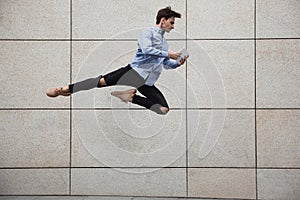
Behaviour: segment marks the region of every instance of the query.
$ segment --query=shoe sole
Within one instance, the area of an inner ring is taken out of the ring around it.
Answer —
[[[63,90],[59,92],[55,91],[54,92],[50,91],[52,89],[49,89],[46,93],[47,96],[49,97],[53,97],[54,98],[61,95],[62,96],[70,96],[71,94],[71,93],[67,91],[63,91]]]

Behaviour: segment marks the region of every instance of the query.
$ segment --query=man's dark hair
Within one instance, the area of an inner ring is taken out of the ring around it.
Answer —
[[[156,19],[156,24],[159,24],[161,19],[164,18],[167,20],[172,17],[179,18],[181,18],[181,14],[176,12],[170,9],[172,8],[169,6],[168,7],[161,9],[158,11]]]

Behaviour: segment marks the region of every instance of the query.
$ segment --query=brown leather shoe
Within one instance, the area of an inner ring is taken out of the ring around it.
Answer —
[[[46,93],[48,97],[56,97],[60,95],[63,96],[70,96],[71,94],[70,90],[67,88],[62,87],[58,88],[52,88],[48,89]]]
[[[129,89],[131,90],[121,91],[117,91],[111,92],[111,96],[112,95],[119,98],[124,102],[127,103],[132,101],[132,98],[136,92],[136,89]]]

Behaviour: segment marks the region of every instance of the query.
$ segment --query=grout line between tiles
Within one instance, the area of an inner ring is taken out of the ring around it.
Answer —
[[[185,85],[185,94],[186,96],[185,101],[185,105],[186,123],[186,197],[190,196],[189,195],[189,190],[188,173],[188,129],[188,109],[187,111],[188,103],[188,95],[187,90],[188,80],[187,82],[188,77],[188,73],[187,66],[188,68],[188,64],[186,61],[185,67],[186,65],[185,71],[186,75],[185,73],[186,78]],[[188,34],[188,5],[187,0],[185,2],[186,19],[185,24],[186,24],[186,28],[185,33],[186,37],[185,44],[187,50],[188,48],[187,40]]]
[[[254,0],[254,105],[255,109],[254,113],[255,119],[254,118],[255,127],[254,132],[255,130],[255,196],[257,200],[258,198],[258,187],[257,164],[257,101],[256,96],[257,94],[256,87],[257,89],[256,84],[257,86],[256,79],[257,75],[256,74],[256,59],[257,61],[256,54],[256,19],[256,0]]]
[[[0,41],[5,42],[107,42],[113,41],[111,42],[137,42],[137,39],[0,39]],[[186,41],[186,39],[168,39],[168,41]]]
[[[145,166],[141,167],[125,167],[120,166],[104,167],[94,167],[88,166],[90,167],[70,167],[73,169],[120,169],[155,169],[159,168],[166,169],[249,169],[256,170],[254,169],[265,170],[300,170],[300,167],[253,167],[227,167],[223,166],[215,167],[195,167],[197,166],[188,167],[182,166],[184,167],[167,167],[155,166],[149,167]],[[0,170],[17,170],[30,169],[34,170],[43,169],[43,170],[50,169],[70,169],[69,165],[65,167],[0,167]]]
[[[19,111],[17,110],[26,111],[62,111],[77,110],[81,111],[98,110],[107,110],[105,111],[114,110],[118,110],[122,111],[127,110],[140,111],[144,111],[147,109],[141,108],[72,108],[68,107],[70,108],[0,108],[0,111]],[[170,108],[170,110],[192,110],[196,111],[209,110],[231,110],[235,111],[236,110],[261,110],[259,111],[268,110],[278,111],[293,110],[300,110],[300,108]]]
[[[205,197],[194,197],[176,196],[155,196],[151,195],[147,196],[135,195],[87,195],[77,194],[73,195],[61,194],[55,194],[51,195],[47,194],[35,194],[37,195],[31,194],[27,195],[19,194],[12,194],[4,195],[0,194],[0,196],[14,196],[19,197],[23,196],[34,197],[70,197],[68,196],[75,197],[86,197],[88,200],[90,196],[91,197],[103,197],[114,198],[120,197],[124,198],[124,197],[133,199],[137,198],[137,200],[140,198],[145,198],[150,199],[154,198],[171,199],[177,198],[184,199],[193,199],[198,200],[203,199],[207,199],[226,200],[252,200],[254,199],[235,198],[223,198]]]
[[[250,40],[248,41],[259,40],[299,40],[300,38],[259,38],[253,37],[255,38],[189,38],[186,40],[191,41],[189,40],[201,41],[224,41],[222,40],[227,41],[241,41],[246,40],[244,41]]]
[[[70,155],[69,166],[70,164],[69,173],[69,195],[73,194],[72,193],[71,190],[72,192],[72,96],[70,96],[70,128]],[[72,53],[73,55],[72,46],[72,33],[72,0],[70,0],[70,79],[70,83],[72,83],[72,59],[73,61]]]
[[[16,42],[20,41],[21,42],[54,42],[63,41],[68,42],[72,41],[77,42],[95,42],[100,41],[98,42],[110,41],[114,41],[125,42],[132,41],[136,42],[138,40],[136,39],[121,39],[123,38],[117,39],[92,39],[94,38],[88,39],[59,39],[61,38],[53,39],[33,39],[27,38],[29,39],[24,38],[26,39],[0,39],[1,42],[8,42],[12,41]],[[168,39],[168,41],[203,41],[241,41],[246,40],[244,41],[260,40],[299,40],[300,38],[190,38],[176,39],[172,38],[174,39]]]

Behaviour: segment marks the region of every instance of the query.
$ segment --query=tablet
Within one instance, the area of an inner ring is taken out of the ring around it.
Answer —
[[[188,51],[184,48],[183,47],[180,51],[180,55],[179,56],[176,60],[177,62],[181,62],[179,61],[184,58],[188,58],[189,56],[189,55]]]

